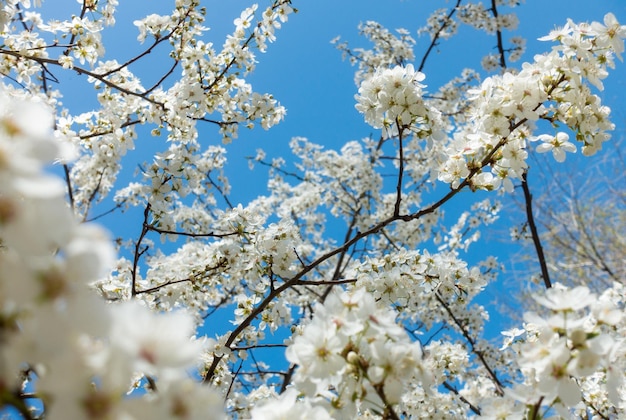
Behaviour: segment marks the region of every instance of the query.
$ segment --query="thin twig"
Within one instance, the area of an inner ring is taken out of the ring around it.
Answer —
[[[460,331],[470,346],[471,351],[478,357],[496,388],[496,393],[502,397],[504,394],[504,388],[497,376],[494,370],[490,367],[485,358],[483,351],[476,348],[476,344],[469,332],[453,312],[449,305],[444,301],[438,292],[436,292],[435,296],[438,302],[441,304]]]
[[[156,226],[152,225],[148,225],[148,230],[153,231],[160,234],[167,234],[183,236],[195,238],[203,238],[207,237],[218,238],[223,238],[231,236],[235,236],[240,234],[240,232],[235,232],[225,233],[221,234],[212,232],[206,233],[194,233],[182,231],[176,231],[157,228]]]
[[[459,393],[459,391],[446,381],[444,381],[442,385],[447,389],[455,394],[463,402],[468,405],[468,406],[472,412],[473,412],[480,417],[481,413],[480,409],[471,403],[463,396]]]
[[[149,230],[148,217],[152,206],[148,203],[145,208],[144,213],[144,217],[142,225],[142,230],[138,239],[135,244],[135,247],[133,261],[133,265],[131,271],[131,296],[134,297],[137,295],[136,284],[136,280],[138,268],[138,263],[141,256],[148,250],[147,246],[140,250],[141,244],[144,238]]]
[[[443,31],[448,25],[452,17],[456,12],[462,0],[457,0],[456,6],[452,7],[446,18],[446,19],[442,25],[434,35],[428,48],[422,59],[418,68],[418,71],[422,71],[425,65],[426,61],[433,49],[437,44],[437,42]]]

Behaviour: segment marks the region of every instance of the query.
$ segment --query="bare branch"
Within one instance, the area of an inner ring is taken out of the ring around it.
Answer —
[[[529,227],[531,231],[532,238],[538,258],[541,269],[543,282],[546,288],[551,288],[551,282],[541,241],[534,219],[532,204],[532,195],[531,195],[527,180],[527,172],[524,171],[522,183],[526,205],[526,214]]]

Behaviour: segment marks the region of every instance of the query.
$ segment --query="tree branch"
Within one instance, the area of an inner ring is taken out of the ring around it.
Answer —
[[[394,217],[397,217],[400,213],[402,194],[403,179],[404,167],[403,139],[403,126],[402,128],[397,120],[396,122],[398,127],[399,157],[399,161],[398,176],[396,188],[396,198],[394,206]]]
[[[470,346],[470,350],[478,357],[496,388],[496,393],[500,396],[504,396],[504,388],[493,369],[489,365],[486,360],[482,350],[476,349],[476,343],[462,323],[453,312],[449,305],[445,302],[438,292],[435,292],[435,297],[440,304],[441,304]]]
[[[532,204],[532,195],[531,195],[527,180],[527,172],[526,170],[522,176],[522,185],[526,206],[525,206],[528,223],[530,229],[533,242],[538,258],[541,269],[543,281],[546,288],[550,288],[552,286],[540,237],[534,220]]]
[[[150,212],[151,206],[149,203],[147,203],[144,212],[144,217],[142,225],[142,230],[138,239],[135,244],[134,254],[133,259],[133,265],[131,271],[131,295],[133,298],[137,295],[136,284],[136,279],[138,267],[138,263],[141,256],[147,251],[148,247],[144,247],[144,248],[140,250],[142,241],[149,230],[148,217]]]
[[[500,57],[500,66],[503,73],[507,67],[505,56],[505,51],[503,43],[502,31],[497,27],[496,34],[497,42],[497,46]],[[491,7],[490,9],[495,20],[497,21],[498,14],[496,0],[491,0]]]
[[[463,402],[468,405],[468,406],[472,412],[473,412],[480,417],[481,413],[480,409],[468,401],[465,397],[460,394],[456,388],[446,381],[444,381],[442,385],[447,389],[455,394]]]

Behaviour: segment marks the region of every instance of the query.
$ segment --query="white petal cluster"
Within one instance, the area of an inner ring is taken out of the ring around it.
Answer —
[[[356,275],[359,282],[379,300],[388,304],[397,305],[398,309],[407,308],[412,308],[411,313],[425,323],[435,322],[437,315],[435,308],[439,306],[435,298],[438,294],[440,298],[455,300],[457,296],[462,295],[464,299],[470,300],[484,288],[490,278],[477,267],[468,268],[467,263],[459,258],[454,252],[440,252],[432,254],[425,250],[421,252],[402,250],[379,258],[371,258],[362,263],[356,270]],[[479,318],[473,328],[481,328]]]
[[[516,331],[512,348],[520,355],[518,361],[524,380],[513,388],[510,395],[526,404],[539,400],[541,405],[554,407],[565,415],[585,401],[593,400],[598,412],[610,412],[609,407],[619,405],[623,397],[624,369],[624,343],[616,338],[623,327],[622,299],[617,303],[610,297],[614,292],[608,291],[598,297],[583,286],[570,288],[557,284],[543,294],[535,296],[536,302],[549,311],[541,316],[536,313],[526,313],[524,330]],[[621,286],[615,286],[622,291]]]
[[[427,125],[434,119],[431,115],[422,98],[424,85],[420,83],[426,77],[423,73],[416,71],[410,64],[405,67],[397,66],[391,69],[385,69],[376,73],[371,77],[362,82],[357,95],[355,97],[357,101],[356,109],[363,113],[366,122],[376,128],[387,128],[395,126],[406,126],[416,123]]]
[[[373,45],[373,49],[356,48],[350,49],[347,42],[340,42],[340,36],[331,41],[342,54],[343,58],[348,59],[352,65],[358,65],[358,69],[355,73],[354,81],[358,87],[363,81],[376,73],[379,69],[388,68],[392,68],[400,63],[407,63],[415,59],[413,48],[416,42],[410,35],[408,30],[401,28],[396,30],[397,35],[391,32],[376,21],[367,21],[358,25],[359,33],[370,41]]]
[[[120,162],[129,150],[134,150],[138,124],[152,124],[152,135],[159,136],[165,133],[173,144],[172,151],[181,151],[180,146],[190,145],[191,156],[197,149],[197,121],[217,123],[224,142],[228,143],[237,136],[239,126],[252,127],[257,124],[267,129],[280,122],[285,116],[285,110],[272,95],[255,91],[243,77],[253,70],[256,63],[255,50],[264,51],[267,43],[275,39],[275,32],[293,11],[287,0],[277,1],[261,12],[252,7],[244,12],[221,49],[202,39],[208,28],[203,26],[206,11],[197,0],[178,0],[169,14],[150,14],[133,22],[140,32],[138,38],[145,46],[145,54],[162,45],[167,45],[172,51],[165,59],[173,66],[171,71],[177,78],[171,83],[163,84],[170,74],[161,74],[162,80],[155,85],[142,83],[140,70],[135,74],[134,60],[124,63],[112,59],[104,60],[103,31],[115,23],[116,0],[86,1],[82,15],[66,20],[44,20],[44,13],[37,9],[26,12],[30,31],[23,31],[17,23],[23,16],[18,13],[20,1],[11,1],[5,6],[7,31],[3,38],[4,50],[18,53],[0,55],[0,71],[24,86],[26,91],[38,93],[40,80],[37,75],[52,73],[46,66],[62,69],[71,69],[86,79],[96,90],[100,108],[80,114],[61,112],[56,125],[58,133],[72,140],[79,154],[69,173],[74,190],[72,195],[74,209],[86,219],[94,201],[104,200],[111,192],[121,169]],[[48,88],[42,99],[62,111],[58,91]],[[196,182],[204,177],[204,173],[197,173],[188,180]],[[174,174],[160,173],[160,179],[167,178]]]
[[[464,23],[485,31],[489,33],[505,29],[511,30],[516,28],[519,22],[517,17],[514,13],[504,14],[499,14],[495,17],[490,9],[486,8],[482,2],[475,3],[471,3],[463,4],[459,9],[459,19]]]
[[[294,275],[297,271],[298,266],[293,264],[297,261],[296,251],[300,242],[298,231],[292,223],[284,221],[282,223],[272,224],[258,235],[255,240],[256,245],[259,253],[262,253],[262,259],[268,264],[268,268],[272,273],[284,278],[288,278]]]
[[[55,419],[79,418],[145,418],[144,406],[155,412],[151,418],[190,418],[184,412],[219,418],[222,404],[211,389],[203,387],[188,377],[187,370],[197,363],[204,345],[193,338],[196,325],[194,318],[185,313],[157,314],[135,302],[107,305],[90,286],[108,272],[114,260],[114,251],[107,233],[95,224],[79,224],[65,201],[63,185],[59,179],[42,171],[44,165],[62,156],[63,142],[53,136],[50,112],[41,104],[11,97],[4,88],[0,93],[0,264],[0,381],[3,398],[9,393],[19,392],[25,380],[34,380],[36,396],[46,405],[46,418]],[[133,400],[122,399],[136,376],[153,375],[152,381],[158,380],[159,393]]]
[[[610,138],[609,132],[614,126],[609,120],[610,109],[602,105],[599,96],[591,92],[590,84],[602,90],[602,81],[607,75],[606,67],[613,67],[613,57],[623,49],[623,39],[626,33],[622,26],[614,22],[614,17],[607,15],[610,28],[600,25],[576,25],[570,21],[566,27],[546,37],[561,42],[548,54],[535,56],[535,62],[523,66],[522,70],[517,73],[506,72],[501,76],[493,76],[483,81],[480,87],[469,91],[473,118],[470,124],[460,127],[454,134],[453,141],[441,158],[438,179],[457,187],[464,179],[472,188],[491,190],[503,187],[508,191],[512,190],[514,180],[519,180],[527,167],[528,140],[543,142],[537,147],[538,152],[551,151],[558,163],[565,160],[565,152],[576,152],[576,146],[569,141],[570,134],[560,131],[554,134],[533,135],[536,121],[547,120],[554,126],[567,127],[575,136],[575,140],[582,144],[582,154],[589,156],[601,149],[603,143]]]
[[[282,393],[278,398],[273,399],[253,408],[251,415],[251,420],[277,420],[284,419],[305,420],[309,419],[324,420],[334,419],[323,406],[317,405],[313,406],[308,399],[299,399],[297,389],[291,388]]]
[[[330,412],[340,409],[344,415],[379,411],[390,405],[398,404],[408,383],[429,386],[429,376],[423,365],[423,354],[420,344],[410,341],[405,331],[395,322],[395,314],[387,309],[378,307],[372,295],[361,288],[330,295],[323,306],[318,307],[313,319],[293,341],[286,351],[287,359],[298,366],[294,378],[296,388],[307,395],[309,399]]]
[[[445,8],[441,8],[434,11],[428,19],[426,25],[418,30],[418,35],[426,34],[430,35],[431,39],[435,39],[435,37],[442,39],[446,39],[450,38],[456,34],[458,30],[458,23],[453,19],[449,18],[449,11]]]

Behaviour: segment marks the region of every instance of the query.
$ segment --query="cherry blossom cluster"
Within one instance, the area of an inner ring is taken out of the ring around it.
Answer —
[[[210,388],[201,386],[187,375],[187,370],[196,364],[207,343],[195,339],[195,319],[184,312],[159,315],[136,301],[109,305],[94,293],[93,283],[107,273],[114,260],[114,251],[110,239],[103,229],[93,224],[80,224],[66,204],[63,182],[55,176],[45,173],[44,166],[59,158],[67,159],[72,148],[66,140],[53,136],[51,111],[40,102],[20,98],[4,86],[0,93],[0,239],[3,248],[0,254],[0,338],[2,345],[0,356],[0,397],[3,405],[10,401],[19,401],[13,406],[27,418],[36,414],[24,403],[12,398],[29,382],[37,381],[34,397],[44,404],[46,418],[86,418],[150,416],[154,418],[185,418],[189,416],[214,415],[213,410],[221,410],[222,402]],[[132,387],[133,381],[150,376],[151,393],[142,398],[128,399],[122,398]]]
[[[543,142],[536,150],[542,152],[551,151],[558,162],[565,160],[565,152],[576,152],[576,146],[569,141],[569,134],[560,130],[553,134],[533,135],[533,124],[539,120],[546,120],[556,127],[569,128],[575,135],[575,140],[581,143],[583,154],[592,155],[602,147],[602,143],[610,138],[608,132],[614,127],[609,118],[610,109],[602,105],[599,97],[591,91],[588,82],[602,89],[601,80],[607,76],[606,68],[613,65],[612,57],[623,50],[623,39],[626,35],[626,28],[621,26],[610,13],[605,19],[607,25],[576,25],[571,22],[545,39],[554,39],[560,42],[550,53],[536,56],[533,63],[524,65],[518,74],[508,72],[500,76],[493,76],[485,80],[479,89],[470,90],[472,123],[455,132],[439,172],[439,179],[457,186],[466,178],[473,188],[496,189],[503,185],[507,191],[512,191],[512,180],[519,179],[527,167],[528,140]],[[491,170],[487,173],[481,170],[488,166]]]
[[[249,9],[235,23],[235,30],[220,51],[202,39],[208,28],[204,27],[205,11],[198,0],[178,0],[169,16],[152,14],[134,22],[139,31],[138,40],[150,44],[138,57],[123,63],[106,58],[101,37],[104,28],[115,24],[116,0],[94,2],[85,1],[79,14],[68,20],[46,20],[30,1],[5,3],[3,14],[6,28],[3,47],[0,52],[0,70],[34,94],[40,95],[54,108],[59,108],[58,129],[76,145],[79,156],[70,169],[72,184],[80,187],[72,191],[73,207],[87,219],[94,198],[102,200],[111,192],[121,168],[120,161],[135,146],[136,124],[154,124],[153,134],[158,137],[166,130],[171,141],[185,143],[197,141],[197,121],[217,123],[214,114],[221,116],[219,125],[224,143],[236,138],[239,125],[253,127],[256,121],[266,129],[281,121],[286,111],[272,95],[258,93],[238,74],[251,72],[256,62],[254,48],[264,51],[266,43],[274,40],[274,32],[293,10],[287,0],[276,1],[260,14],[258,22],[254,21],[255,8]],[[59,92],[47,85],[45,93],[41,92],[39,75],[53,72],[55,67],[71,69],[88,78],[98,92],[98,100],[103,108],[76,115],[63,109]],[[165,59],[171,61],[171,66],[154,85],[144,86],[139,76],[132,71],[134,63],[161,44],[170,44],[171,52]],[[182,70],[182,77],[168,89],[161,84],[178,69]],[[27,31],[16,30],[26,24]]]
[[[519,21],[516,15],[512,13],[504,14],[493,14],[493,8],[485,8],[482,2],[475,3],[469,2],[459,7],[459,19],[464,23],[487,32],[493,32],[505,29],[510,30],[516,29],[519,23]],[[511,1],[511,5],[515,5],[515,3]]]
[[[442,242],[438,249],[441,250],[460,250],[467,251],[471,245],[479,240],[481,231],[477,229],[481,226],[486,226],[493,223],[498,219],[501,206],[499,202],[492,203],[491,200],[487,199],[480,202],[473,204],[470,211],[463,212],[456,223],[446,232],[444,237],[435,237],[435,242]]]
[[[511,331],[504,346],[515,353],[524,380],[510,390],[511,403],[516,400],[538,412],[541,408],[554,410],[564,417],[569,417],[573,411],[580,416],[587,415],[588,406],[593,407],[594,415],[609,418],[616,414],[617,409],[623,409],[624,393],[624,356],[626,348],[620,338],[624,327],[623,317],[624,287],[618,284],[597,296],[583,286],[568,288],[558,284],[544,293],[534,297],[537,302],[547,312],[541,315],[531,312],[526,313],[524,328]]]
[[[441,8],[434,11],[428,19],[426,25],[418,30],[418,34],[429,34],[432,39],[438,38],[442,39],[446,39],[450,38],[456,34],[458,30],[458,25],[457,21],[451,18],[450,13],[447,8]]]
[[[359,92],[355,97],[357,101],[356,109],[363,113],[366,122],[375,128],[384,128],[391,130],[389,136],[397,132],[398,127],[413,126],[413,129],[422,132],[424,137],[432,134],[434,130],[438,130],[437,123],[439,119],[439,112],[429,108],[422,98],[424,85],[419,83],[425,79],[425,74],[415,70],[409,63],[406,67],[398,66],[380,71],[364,81],[359,88]]]
[[[296,336],[286,352],[287,360],[299,366],[294,377],[295,387],[308,396],[315,405],[324,407],[329,414],[341,412],[342,416],[355,416],[366,411],[386,412],[399,402],[406,386],[429,385],[429,375],[423,366],[421,345],[411,341],[404,330],[395,321],[395,313],[385,308],[378,308],[372,295],[361,289],[354,290],[330,295],[323,306],[316,309],[314,319],[303,328],[301,335]]]
[[[368,21],[358,25],[359,33],[365,37],[374,44],[373,48],[369,50],[362,48],[358,48],[350,49],[347,42],[340,42],[340,36],[331,41],[341,53],[344,59],[348,59],[352,65],[358,65],[358,69],[354,78],[356,84],[360,85],[362,81],[371,76],[378,70],[409,62],[415,59],[413,48],[416,42],[410,35],[410,32],[405,29],[397,29],[398,36],[393,34],[379,23],[374,21]]]

